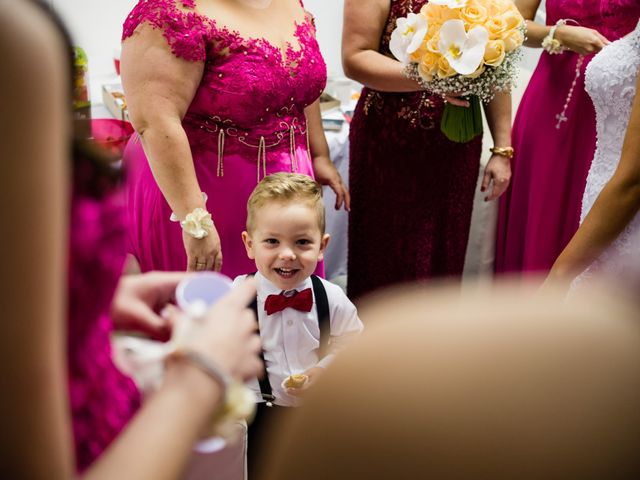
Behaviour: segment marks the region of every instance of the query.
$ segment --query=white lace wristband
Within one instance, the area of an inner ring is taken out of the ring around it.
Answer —
[[[554,39],[556,30],[559,26],[565,26],[568,22],[572,22],[579,26],[578,22],[572,19],[559,19],[551,28],[548,34],[544,38],[541,44],[543,49],[547,51],[549,54],[554,55],[563,53],[567,48],[563,46],[561,42],[555,38]]]

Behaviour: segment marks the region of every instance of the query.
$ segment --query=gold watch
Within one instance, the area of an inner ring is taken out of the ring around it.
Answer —
[[[494,154],[503,156],[509,159],[513,158],[514,154],[514,150],[513,147],[509,146],[510,147],[494,147],[490,148],[490,152]]]

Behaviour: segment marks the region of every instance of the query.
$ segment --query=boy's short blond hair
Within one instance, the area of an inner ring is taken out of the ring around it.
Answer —
[[[306,175],[293,173],[276,173],[264,177],[257,185],[249,198],[247,205],[247,231],[252,232],[255,226],[256,211],[268,203],[287,203],[295,201],[306,204],[315,209],[321,234],[325,234],[325,211],[322,199],[322,187],[310,177]]]

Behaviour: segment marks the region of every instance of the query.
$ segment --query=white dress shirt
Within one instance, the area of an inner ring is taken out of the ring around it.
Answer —
[[[279,294],[284,292],[258,272],[255,274],[257,286],[257,309],[260,334],[269,379],[276,405],[285,406],[298,406],[301,399],[287,394],[281,385],[285,378],[293,374],[300,374],[314,366],[326,367],[339,349],[350,339],[362,331],[363,325],[352,302],[348,299],[340,287],[321,278],[326,291],[329,305],[330,325],[329,349],[325,358],[319,359],[320,336],[315,295],[313,297],[313,305],[310,313],[288,308],[270,315],[265,314],[265,299],[272,294]],[[260,392],[259,384],[257,378],[246,383],[256,394],[257,402],[263,402]],[[306,279],[294,289],[300,291],[310,287],[313,291],[311,278]],[[247,275],[241,275],[234,280],[234,284],[244,279]]]

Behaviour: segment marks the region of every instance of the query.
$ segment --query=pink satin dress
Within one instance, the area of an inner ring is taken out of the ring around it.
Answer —
[[[255,263],[247,257],[240,233],[245,229],[247,200],[258,181],[268,174],[279,172],[297,172],[313,176],[304,109],[318,99],[326,84],[326,68],[315,37],[315,29],[311,15],[305,12],[301,1],[300,22],[290,26],[298,43],[282,51],[264,39],[246,38],[198,12],[194,0],[143,0],[136,5],[124,23],[123,40],[129,38],[140,24],[146,23],[161,30],[173,53],[184,60],[205,63],[201,82],[182,123],[188,138],[199,185],[208,197],[207,208],[211,213],[221,240],[223,259],[222,273],[231,277],[256,271]],[[185,270],[187,263],[180,224],[170,222],[171,210],[156,184],[139,138],[134,134],[125,150],[124,160],[127,170],[128,210],[131,227],[131,250],[143,270]]]
[[[596,148],[596,115],[591,99],[584,88],[584,73],[594,54],[582,58],[570,50],[557,56],[543,52],[518,108],[512,134],[512,143],[516,153],[512,161],[512,180],[508,191],[501,197],[496,242],[495,268],[497,273],[538,273],[548,271],[578,228],[581,204],[587,176]],[[640,2],[636,0],[546,0],[547,25],[553,25],[560,19],[573,19],[583,26],[596,29],[611,41],[621,38],[635,28],[640,10]],[[576,82],[562,121],[558,122],[574,78]],[[580,60],[579,75],[576,80],[576,66]]]

